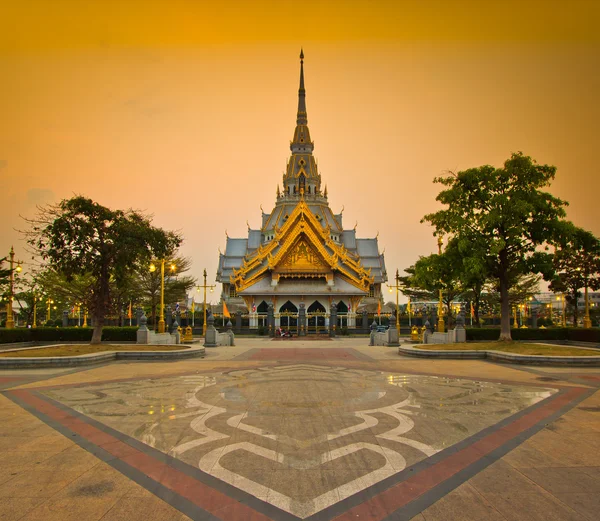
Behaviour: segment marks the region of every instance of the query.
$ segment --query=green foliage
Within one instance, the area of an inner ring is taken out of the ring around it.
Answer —
[[[4,292],[9,283],[10,273],[10,268],[4,268],[3,266],[7,259],[6,257],[0,259],[0,293]]]
[[[266,328],[262,325],[258,327],[258,331],[257,331],[259,336],[264,336],[266,333]]]
[[[574,341],[596,343],[600,343],[600,329],[596,328],[589,329],[573,328],[553,328],[541,329],[514,329],[511,331],[513,340],[568,341]],[[491,341],[498,340],[500,333],[499,329],[495,328],[466,328],[467,338],[468,341]]]
[[[0,330],[0,344],[12,343],[21,342],[31,342],[31,330],[26,328],[22,328],[6,329],[3,326]]]
[[[178,256],[173,256],[165,260],[164,295],[165,305],[170,305],[178,302],[184,299],[189,291],[196,283],[196,279],[190,276],[183,275],[189,270],[192,262],[186,258]],[[153,324],[158,321],[154,320],[159,312],[161,281],[160,263],[154,272],[150,272],[147,266],[143,266],[137,271],[132,279],[132,286],[135,290],[135,296],[141,300],[141,304],[150,309],[150,316]],[[173,272],[169,269],[172,264],[175,268]],[[195,306],[199,306],[198,301]]]
[[[580,289],[585,288],[596,290],[600,289],[600,240],[591,233],[580,228],[573,227],[567,238],[555,252],[553,259],[553,265],[555,273],[549,287],[552,291],[563,294],[573,313],[573,325],[577,325],[578,317],[578,308],[576,304],[581,295]]]
[[[501,293],[502,339],[511,339],[509,291],[515,280],[521,275],[531,273],[541,273],[550,278],[549,254],[539,251],[540,246],[558,243],[566,228],[564,207],[565,202],[542,190],[555,178],[556,167],[540,164],[519,152],[512,155],[500,169],[488,165],[470,169],[434,180],[447,188],[439,193],[437,200],[448,208],[425,216],[423,220],[433,224],[437,234],[449,234],[463,244],[468,243],[479,259],[482,269],[497,281]]]
[[[21,342],[89,342],[91,339],[93,330],[91,328],[57,327],[40,327],[38,328],[17,328],[8,330],[4,329],[0,329],[0,344],[6,343]],[[104,327],[102,333],[102,341],[113,342],[123,342],[136,341],[137,327]]]
[[[31,228],[28,234],[28,241],[55,272],[71,281],[77,276],[90,278],[89,307],[94,318],[95,330],[91,341],[99,343],[105,316],[109,312],[114,286],[123,287],[131,273],[148,263],[152,257],[166,258],[181,244],[181,236],[152,226],[150,218],[137,211],[112,210],[82,196],[75,196],[56,205],[42,208],[37,218],[29,221]]]

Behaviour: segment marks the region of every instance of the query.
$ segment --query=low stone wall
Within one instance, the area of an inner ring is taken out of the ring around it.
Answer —
[[[0,370],[5,369],[39,368],[56,367],[73,367],[97,364],[114,360],[138,360],[142,361],[155,360],[178,360],[196,357],[205,357],[205,347],[193,347],[174,351],[109,351],[98,353],[74,356],[50,357],[0,357]]]
[[[590,367],[600,367],[600,356],[556,356],[524,355],[491,350],[483,350],[479,351],[469,350],[440,350],[422,349],[404,346],[399,346],[399,354],[401,355],[433,359],[488,359],[500,362],[533,365],[565,366]]]
[[[137,332],[137,344],[148,345],[173,345],[180,344],[180,334],[176,331],[173,333],[156,333],[151,330],[139,328]]]
[[[217,333],[217,342],[218,346],[230,346],[235,345],[234,343],[234,339],[233,335],[228,332],[223,332],[225,333]]]
[[[444,333],[438,332],[428,333],[430,334],[425,333],[423,337],[423,344],[440,344],[461,343],[466,342],[466,330],[463,328],[457,328]]]
[[[391,327],[383,332],[371,331],[370,338],[370,346],[386,346],[395,347],[399,345],[398,333],[396,329]]]

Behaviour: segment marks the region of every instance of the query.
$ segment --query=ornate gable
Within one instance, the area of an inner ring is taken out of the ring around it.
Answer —
[[[365,269],[343,246],[336,243],[330,237],[331,231],[329,227],[323,228],[304,200],[301,199],[288,219],[280,229],[275,229],[275,238],[265,246],[261,246],[253,253],[245,258],[240,270],[234,270],[229,282],[236,285],[237,291],[243,291],[271,273],[274,280],[278,280],[280,276],[288,277],[325,277],[331,281],[335,270],[346,280],[361,290],[366,292],[373,279],[370,275],[370,270]]]

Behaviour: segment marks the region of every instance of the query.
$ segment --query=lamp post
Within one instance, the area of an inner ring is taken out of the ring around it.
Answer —
[[[439,294],[438,315],[438,332],[445,332],[445,324],[443,318],[443,291],[440,286]],[[440,235],[438,238],[438,254],[441,255],[442,251],[443,240]]]
[[[591,320],[589,312],[589,307],[588,287],[587,278],[586,276],[585,283],[585,314],[583,322],[583,327],[587,329],[591,328],[592,327]]]
[[[166,259],[160,259],[160,267],[161,286],[160,295],[160,315],[158,325],[158,333],[165,333],[164,304],[164,291],[165,269],[165,265]],[[156,271],[156,265],[152,262],[149,269],[152,273]],[[175,264],[171,262],[170,267],[170,271],[174,272],[176,268]]]
[[[396,293],[396,327],[398,335],[400,335],[400,330],[399,307],[399,294],[400,286],[399,282],[400,282],[399,272],[397,268],[395,278],[395,285],[388,285],[390,293],[395,287]]]
[[[562,301],[562,305],[561,320],[562,327],[566,327],[566,323],[565,302],[565,296],[566,295],[562,294],[560,296],[556,296],[556,300],[558,301]]]
[[[17,261],[17,268],[14,267],[14,258],[15,254],[14,249],[11,245],[11,249],[9,254],[10,258],[9,285],[9,293],[7,302],[6,307],[6,312],[7,316],[6,321],[6,329],[11,329],[15,327],[13,313],[13,307],[12,307],[14,295],[14,271],[20,272],[22,269],[21,265],[21,261]]]
[[[200,291],[200,288],[203,288],[204,292],[203,293],[203,333],[201,334],[206,335],[206,321],[207,317],[206,310],[206,291],[208,287],[211,293],[214,291],[215,285],[207,285],[207,272],[204,268],[203,275],[204,284],[200,286],[197,286],[197,291]]]
[[[37,302],[38,298],[36,294],[34,294],[33,299],[33,319],[32,328],[36,328],[37,326]]]
[[[54,305],[54,301],[48,297],[46,302],[47,306],[47,313],[46,320],[47,322],[50,321],[51,317],[51,307],[53,303]]]

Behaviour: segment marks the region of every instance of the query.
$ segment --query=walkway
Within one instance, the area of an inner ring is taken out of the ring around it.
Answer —
[[[596,520],[600,504],[600,369],[511,366],[475,360],[420,360],[400,357],[394,348],[368,347],[366,338],[291,342],[241,338],[237,346],[209,349],[206,358],[172,362],[120,362],[80,369],[46,369],[0,372],[0,520],[144,520],[201,520],[254,521],[311,519],[315,521],[386,520]]]

